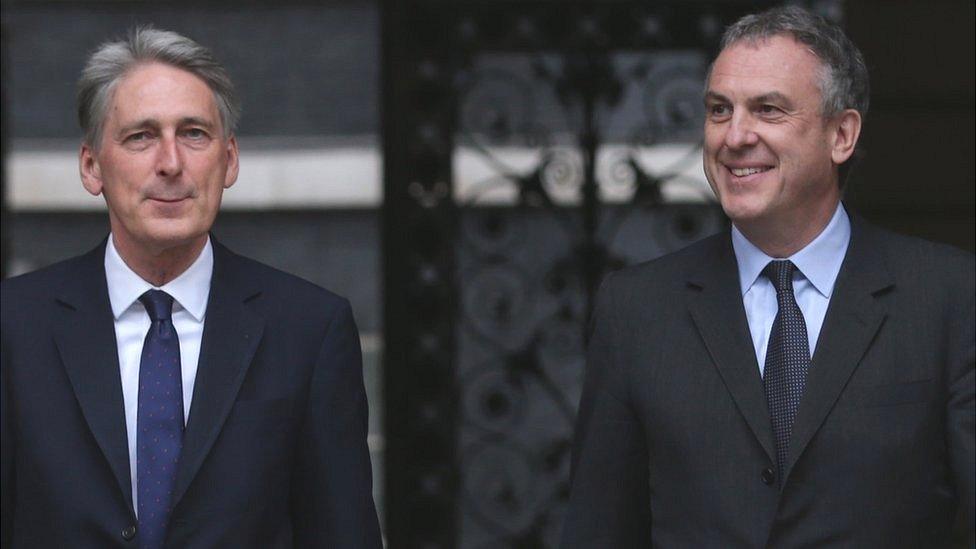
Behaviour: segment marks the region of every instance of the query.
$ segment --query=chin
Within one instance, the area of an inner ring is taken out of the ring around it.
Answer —
[[[194,228],[179,226],[171,227],[156,227],[149,230],[144,234],[143,242],[152,247],[163,249],[169,249],[189,245],[197,241],[206,235],[207,231]]]
[[[740,199],[733,199],[731,200],[722,200],[721,205],[727,217],[734,221],[747,221],[761,217],[765,210],[761,205],[749,203]]]

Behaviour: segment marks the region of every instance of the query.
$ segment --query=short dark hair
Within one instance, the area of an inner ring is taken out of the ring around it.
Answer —
[[[187,71],[202,79],[212,90],[221,120],[224,137],[229,137],[235,131],[240,114],[240,105],[230,76],[209,50],[190,39],[174,32],[143,26],[132,29],[125,40],[103,43],[90,55],[77,84],[78,119],[84,134],[84,142],[94,149],[98,149],[109,103],[117,84],[127,73],[140,64],[159,62]]]

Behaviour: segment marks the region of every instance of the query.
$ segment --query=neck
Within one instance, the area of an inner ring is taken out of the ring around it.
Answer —
[[[199,256],[208,239],[206,234],[188,243],[167,247],[149,248],[137,245],[113,234],[113,243],[120,256],[128,267],[139,276],[154,286],[159,287],[173,280],[187,270]]]
[[[829,223],[836,211],[839,200],[825,203],[822,207],[815,210],[795,212],[783,219],[769,220],[762,220],[736,221],[735,225],[750,242],[769,256],[775,258],[788,258],[804,248],[820,235]]]

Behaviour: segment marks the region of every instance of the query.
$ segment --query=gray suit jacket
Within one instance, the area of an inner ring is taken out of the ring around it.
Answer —
[[[690,547],[941,547],[950,545],[954,520],[972,540],[974,520],[974,259],[972,254],[882,231],[854,219],[851,243],[832,295],[794,427],[782,489],[777,488],[773,437],[755,354],[748,330],[729,233],[717,235],[669,256],[616,273],[604,282],[594,315],[586,375],[574,448],[572,493],[564,530],[563,548]]]

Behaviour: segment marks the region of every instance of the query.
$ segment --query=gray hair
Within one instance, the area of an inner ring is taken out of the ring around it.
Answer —
[[[760,13],[744,16],[726,29],[721,41],[721,50],[741,41],[753,43],[786,34],[808,47],[811,52],[818,57],[823,66],[820,84],[823,114],[829,117],[847,109],[853,109],[859,112],[862,118],[866,116],[869,104],[869,79],[867,67],[860,51],[838,26],[817,15],[797,6],[781,6]]]
[[[126,74],[141,64],[159,62],[187,71],[202,79],[212,91],[220,116],[224,139],[228,138],[235,131],[240,114],[240,105],[232,82],[227,72],[208,49],[177,33],[145,26],[132,29],[125,40],[102,43],[90,56],[80,76],[77,87],[78,116],[86,144],[97,150],[100,144],[108,107],[117,85]]]

